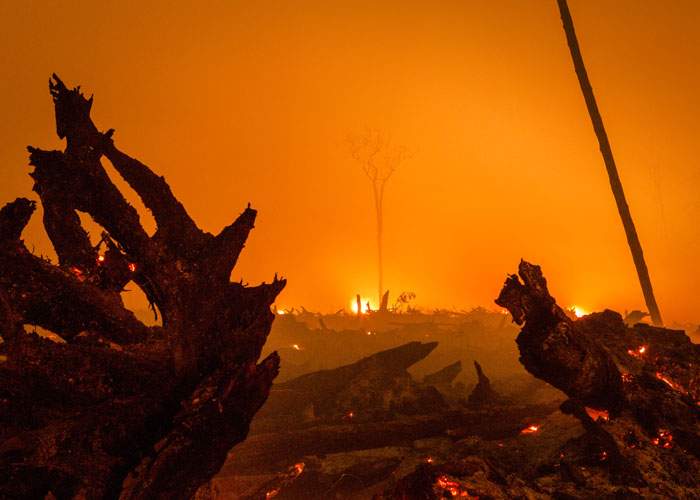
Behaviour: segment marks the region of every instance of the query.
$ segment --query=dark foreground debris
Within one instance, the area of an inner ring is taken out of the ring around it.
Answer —
[[[517,275],[509,277],[496,303],[507,308],[522,329],[517,339],[523,365],[536,376],[563,391],[567,397],[527,405],[517,393],[476,405],[447,398],[448,408],[421,408],[417,414],[373,414],[371,404],[365,407],[369,420],[329,420],[307,413],[307,420],[296,421],[281,418],[282,411],[256,422],[251,438],[237,448],[213,484],[220,497],[299,499],[304,498],[412,499],[470,498],[586,499],[591,498],[700,498],[698,374],[699,349],[681,332],[638,324],[627,326],[620,315],[609,310],[576,320],[569,318],[550,295],[539,267],[523,262]],[[363,386],[362,377],[352,380],[367,389],[362,401],[371,401],[376,388],[392,386],[390,381]],[[494,390],[482,372],[475,394],[490,394]],[[290,482],[291,467],[303,462],[304,470]],[[454,367],[433,380],[443,386]],[[319,398],[334,401],[334,394],[327,392]],[[539,385],[529,383],[523,386],[534,389]]]
[[[55,74],[49,86],[55,105],[57,134],[68,143],[64,151],[49,151],[29,147],[34,189],[42,202],[44,226],[58,256],[58,266],[29,252],[20,236],[36,205],[21,197],[0,210],[0,396],[0,498],[43,498],[49,494],[59,498],[188,498],[220,469],[230,448],[246,437],[251,418],[264,402],[280,363],[276,352],[257,363],[274,317],[269,308],[286,282],[278,280],[252,288],[229,282],[230,273],[254,224],[256,212],[249,208],[216,236],[199,229],[163,179],[144,164],[120,151],[112,140],[113,131],[99,132],[89,116],[93,100],[67,88]],[[125,308],[119,294],[130,280],[142,289],[162,318],[163,326],[147,327]],[[154,216],[158,230],[150,237],[142,227],[137,213],[111,181],[100,161],[105,156]],[[80,223],[78,211],[89,214],[105,231],[96,246]],[[44,329],[44,337],[26,329],[27,324]]]

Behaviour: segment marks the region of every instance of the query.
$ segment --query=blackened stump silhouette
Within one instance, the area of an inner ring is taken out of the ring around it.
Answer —
[[[0,333],[2,337],[0,371],[0,498],[42,498],[50,492],[58,498],[189,498],[221,468],[229,450],[246,437],[251,419],[265,401],[280,362],[276,352],[257,363],[274,317],[269,308],[287,282],[279,278],[252,288],[230,282],[230,275],[257,215],[250,207],[216,236],[199,229],[163,179],[145,165],[121,152],[112,141],[113,129],[101,134],[90,118],[92,98],[86,99],[77,88],[70,91],[55,74],[50,82],[59,137],[67,140],[65,151],[47,151],[29,147],[35,189],[43,204],[44,225],[59,258],[58,266],[30,253],[20,238],[36,204],[21,197],[0,210]],[[147,327],[123,306],[119,293],[130,279],[141,287],[162,316],[163,326]],[[99,160],[105,155],[152,213],[158,228],[151,238],[141,226],[138,214],[110,180]],[[105,229],[102,242],[107,250],[100,255],[101,245],[93,248],[76,212],[86,212]],[[24,324],[41,326],[61,336],[59,343],[24,330]]]

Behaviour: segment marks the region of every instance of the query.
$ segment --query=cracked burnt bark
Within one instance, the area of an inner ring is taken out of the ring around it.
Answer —
[[[45,497],[49,492],[59,498],[189,498],[221,468],[231,447],[245,439],[251,419],[265,401],[280,362],[276,352],[257,362],[274,318],[269,308],[286,283],[282,278],[253,287],[229,282],[230,273],[254,224],[256,212],[249,207],[216,236],[199,229],[163,179],[146,166],[118,149],[112,138],[114,131],[100,132],[89,117],[93,99],[86,99],[78,88],[70,90],[55,74],[49,84],[55,107],[57,135],[66,139],[65,151],[47,151],[29,146],[34,186],[44,210],[43,224],[58,256],[58,265],[30,253],[20,236],[35,208],[35,203],[21,197],[0,209],[0,361],[0,497]],[[162,315],[162,326],[147,327],[124,307],[119,293],[130,279],[139,286]],[[158,229],[151,238],[142,227],[138,214],[111,181],[100,161],[104,155],[154,215]],[[93,246],[78,217],[78,211],[87,213],[105,229],[100,245]],[[36,324],[57,334],[61,341],[48,340],[24,328]]]

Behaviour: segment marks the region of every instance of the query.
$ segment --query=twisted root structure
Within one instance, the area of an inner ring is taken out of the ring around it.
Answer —
[[[620,486],[623,493],[640,492],[677,497],[694,496],[700,484],[700,345],[695,344],[682,332],[639,324],[627,327],[619,314],[608,310],[592,314],[575,321],[568,317],[551,296],[539,266],[521,261],[518,274],[508,278],[496,303],[508,309],[516,323],[524,325],[517,339],[522,362],[528,371],[563,391],[570,399],[562,405],[562,410],[579,418],[587,432],[586,436],[562,451],[564,470],[575,471],[589,462],[604,466],[605,472],[598,480]],[[596,490],[594,474],[586,481],[586,474],[569,474],[580,487]]]
[[[0,398],[0,497],[43,497],[51,492],[55,497],[188,498],[220,469],[231,447],[246,438],[251,418],[265,401],[280,364],[276,352],[257,363],[274,317],[269,308],[286,283],[279,278],[252,288],[230,281],[230,275],[257,215],[250,207],[216,236],[203,231],[195,224],[164,180],[145,165],[120,151],[112,140],[113,131],[99,132],[89,116],[93,98],[86,99],[78,88],[69,90],[55,74],[49,86],[55,106],[57,136],[67,141],[65,151],[46,151],[29,146],[34,190],[42,201],[44,226],[58,257],[58,265],[30,253],[20,236],[35,209],[35,203],[20,197],[0,211]],[[147,327],[122,305],[120,293],[128,281],[136,282],[162,317],[162,326]],[[111,181],[100,161],[104,155],[153,214],[158,230],[150,237],[143,228],[137,213]],[[80,222],[78,211],[89,214],[105,231],[99,245],[93,245]],[[27,330],[30,324],[54,332],[53,340]]]

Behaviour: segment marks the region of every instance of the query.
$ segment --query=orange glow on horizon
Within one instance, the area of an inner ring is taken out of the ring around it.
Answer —
[[[588,312],[579,306],[575,305],[570,308],[570,309],[574,314],[577,318],[581,318],[589,314]]]
[[[373,300],[365,297],[361,297],[361,305],[362,309],[361,314],[367,314],[371,311],[377,310]],[[351,310],[353,314],[358,314],[358,308],[356,298],[353,298],[350,303]]]
[[[93,117],[99,130],[116,129],[115,144],[162,175],[201,230],[216,234],[250,203],[260,213],[231,278],[254,285],[271,279],[271,270],[284,274],[289,282],[278,300],[329,314],[348,306],[348,295],[360,291],[377,307],[376,227],[371,185],[346,146],[346,138],[369,128],[380,130],[414,154],[399,166],[387,185],[384,212],[384,288],[391,291],[390,305],[402,291],[414,292],[420,309],[491,307],[506,273],[513,273],[521,257],[540,265],[560,306],[583,304],[587,310],[647,310],[566,45],[555,2],[303,2],[210,2],[96,2],[6,2],[0,9],[6,67],[12,70],[0,93],[4,119],[0,124],[0,202],[31,194],[25,145],[58,147],[46,79],[55,70],[69,86],[80,85],[87,96],[94,94]],[[667,2],[604,2],[576,2],[571,7],[588,69],[602,111],[665,324],[699,322],[695,281],[700,272],[697,193],[700,182],[696,159],[700,154],[700,65],[686,63],[700,59],[700,2],[684,2],[682,8],[668,8]],[[57,259],[37,212],[21,236],[37,254]],[[153,217],[130,188],[123,193],[137,211],[148,235],[156,231]],[[127,308],[148,311],[148,302],[139,294],[124,294]],[[104,167],[120,189],[127,186],[107,160]],[[103,230],[89,219],[85,228],[95,240]],[[111,19],[97,26],[93,19]]]

